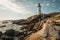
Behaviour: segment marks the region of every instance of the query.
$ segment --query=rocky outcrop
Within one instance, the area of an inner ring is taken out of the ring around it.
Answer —
[[[43,24],[42,28],[43,26],[43,28],[35,33],[33,33],[25,40],[60,40],[60,25],[54,25],[53,21],[52,23],[50,22],[51,20],[48,21],[47,19],[47,22]],[[56,24],[56,23],[55,22],[55,24]]]
[[[17,20],[9,21],[2,21],[2,23],[0,23],[0,30],[1,32],[3,29],[4,32],[0,34],[2,35],[0,35],[2,40],[6,39],[6,40],[10,39],[8,40],[60,40],[60,12],[55,12],[57,13],[44,14],[38,14],[33,16],[26,19]],[[2,30],[1,30],[1,29],[2,29]]]

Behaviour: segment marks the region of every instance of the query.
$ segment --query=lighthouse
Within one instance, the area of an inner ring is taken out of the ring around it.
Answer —
[[[37,8],[38,6],[38,13],[41,14],[41,6],[39,2]]]

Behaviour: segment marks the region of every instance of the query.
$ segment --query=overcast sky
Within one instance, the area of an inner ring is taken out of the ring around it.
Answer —
[[[36,14],[37,14],[37,4],[40,3],[41,3],[42,9],[41,8],[42,12],[43,13],[47,13],[56,12],[60,12],[60,0],[0,0],[0,20],[7,20],[11,19],[9,20],[14,19],[14,20],[17,19],[23,19],[24,17],[24,19]]]

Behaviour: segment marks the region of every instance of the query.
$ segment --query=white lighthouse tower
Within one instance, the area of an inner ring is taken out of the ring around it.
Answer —
[[[41,6],[39,2],[37,8],[38,6],[38,13],[41,14]]]

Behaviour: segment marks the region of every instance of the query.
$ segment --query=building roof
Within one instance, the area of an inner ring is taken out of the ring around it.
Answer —
[[[38,7],[41,7],[40,3],[38,3]]]

